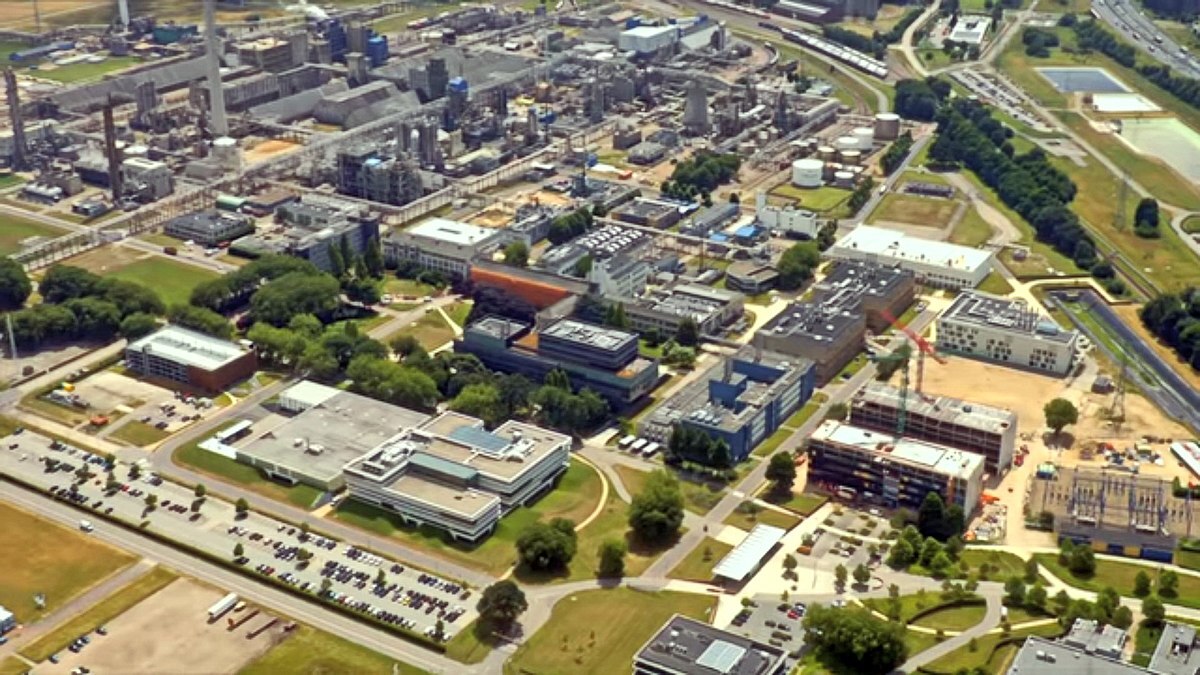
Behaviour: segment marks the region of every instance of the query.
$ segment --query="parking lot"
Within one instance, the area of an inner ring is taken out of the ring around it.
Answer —
[[[118,527],[104,522],[102,515],[162,533],[178,541],[232,561],[236,545],[242,548],[238,564],[315,595],[325,593],[331,601],[373,615],[391,624],[429,635],[440,618],[444,623],[446,640],[474,618],[472,591],[449,579],[443,579],[304,530],[253,511],[239,517],[232,504],[210,497],[198,501],[191,488],[164,481],[150,474],[130,480],[127,467],[122,466],[113,474],[117,481],[108,492],[103,459],[27,431],[0,440],[0,466],[30,484],[52,491],[56,497],[95,511],[96,516],[80,515],[94,527]],[[96,475],[79,485],[74,472],[86,465]],[[145,499],[151,494],[157,498],[156,508],[150,509]]]
[[[805,602],[792,601],[784,602],[777,596],[760,595],[754,598],[752,606],[745,608],[724,628],[740,635],[787,650],[793,658],[797,658],[804,645],[803,619],[809,605]]]

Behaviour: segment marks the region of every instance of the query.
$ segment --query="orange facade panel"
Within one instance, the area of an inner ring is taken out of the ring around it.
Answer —
[[[532,280],[492,270],[477,267],[473,267],[471,271],[471,280],[478,285],[500,288],[528,302],[540,310],[559,302],[570,295],[568,291],[551,284]]]

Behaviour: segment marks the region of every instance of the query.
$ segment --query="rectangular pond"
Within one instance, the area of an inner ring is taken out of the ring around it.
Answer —
[[[1090,93],[1118,93],[1131,91],[1122,82],[1109,73],[1106,69],[1094,67],[1044,67],[1035,69],[1059,91],[1065,93],[1085,92]]]

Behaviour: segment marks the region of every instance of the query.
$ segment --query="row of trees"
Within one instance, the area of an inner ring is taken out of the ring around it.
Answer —
[[[894,142],[889,147],[880,160],[880,165],[886,175],[890,175],[899,167],[908,155],[913,142],[912,133],[907,131]]]
[[[6,311],[20,308],[32,292],[32,284],[24,269],[23,265],[9,258],[0,258],[0,310]]]
[[[873,193],[876,185],[874,180],[871,176],[867,176],[855,187],[847,201],[847,205],[849,209],[850,213],[857,213],[870,199]]]
[[[872,55],[877,59],[885,60],[888,45],[899,42],[908,28],[923,12],[923,8],[916,8],[908,11],[886,34],[875,30],[870,37],[833,25],[827,25],[822,28],[823,36],[830,40],[837,42],[857,51]]]
[[[716,468],[730,468],[733,464],[733,459],[727,442],[703,431],[679,424],[673,426],[666,451],[669,459],[694,462]]]
[[[312,263],[299,258],[283,255],[267,255],[255,260],[236,270],[220,277],[200,284],[193,288],[190,298],[190,304],[219,312],[224,311],[245,303],[264,281],[269,281],[293,272],[318,273],[317,269]]]
[[[1188,288],[1176,293],[1168,293],[1161,295],[1143,306],[1139,313],[1142,322],[1150,331],[1169,345],[1187,362],[1195,369],[1200,370],[1200,288]]]

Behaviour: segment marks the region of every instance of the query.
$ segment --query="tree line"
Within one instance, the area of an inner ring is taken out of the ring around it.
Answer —
[[[924,12],[923,8],[915,8],[910,10],[888,31],[884,33],[876,31],[869,37],[857,32],[845,29],[835,25],[827,25],[822,27],[822,33],[825,38],[843,45],[860,52],[872,55],[876,59],[885,60],[888,45],[899,42],[907,29]]]
[[[1166,293],[1148,302],[1139,312],[1140,318],[1148,330],[1168,344],[1181,358],[1195,369],[1200,370],[1200,288],[1188,288],[1176,293]]]
[[[1100,51],[1125,67],[1133,68],[1145,78],[1181,101],[1193,107],[1200,108],[1200,80],[1182,75],[1175,75],[1170,68],[1155,61],[1141,64],[1137,64],[1137,52],[1134,46],[1123,42],[1093,19],[1075,23],[1073,27],[1080,48]]]
[[[881,167],[886,175],[890,175],[899,167],[908,155],[913,143],[912,133],[907,131],[892,143],[883,155],[881,159]]]

